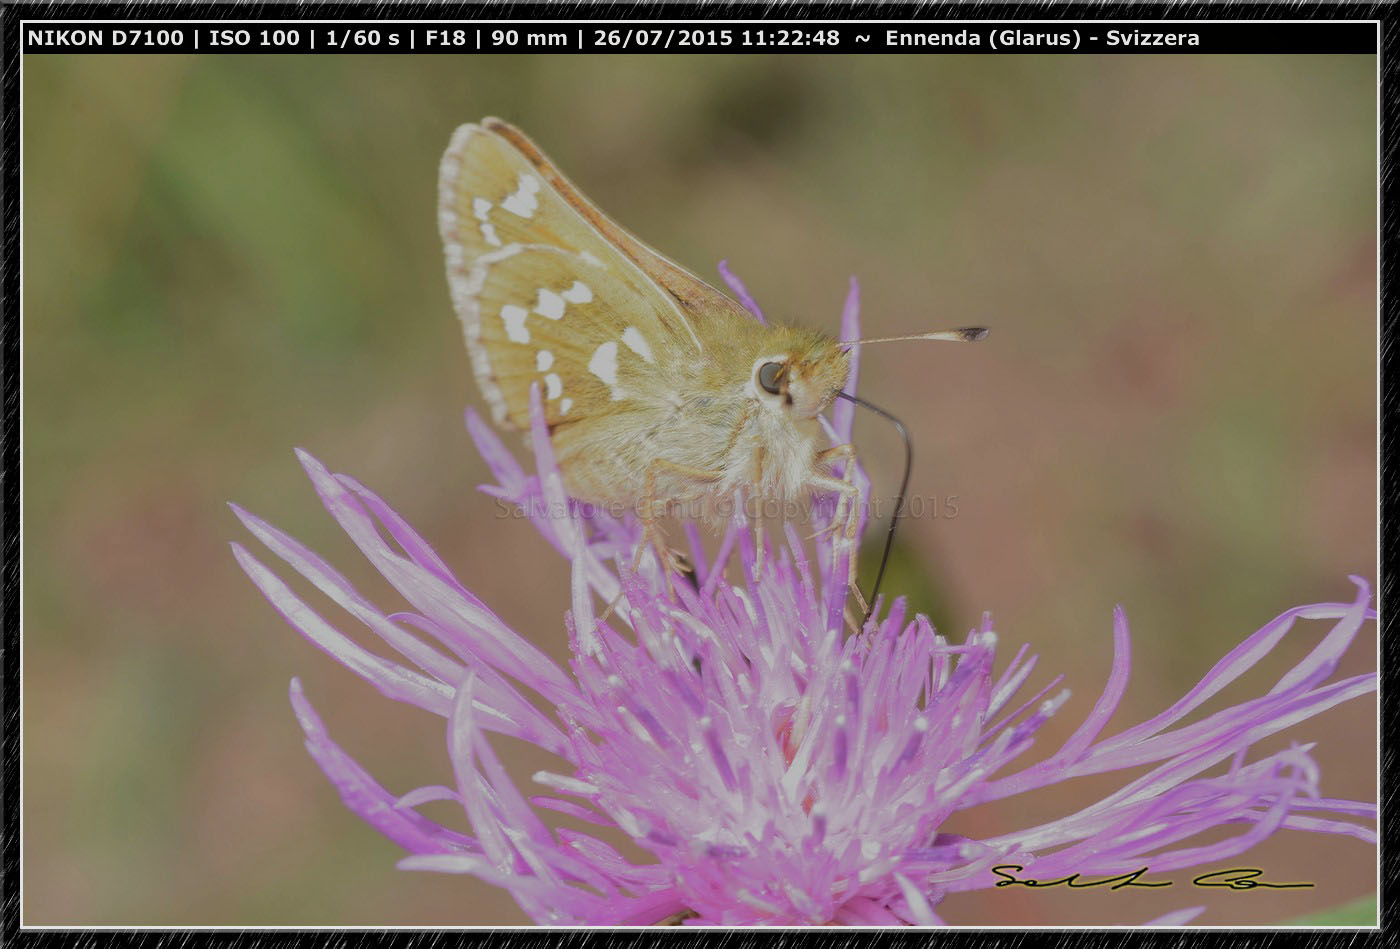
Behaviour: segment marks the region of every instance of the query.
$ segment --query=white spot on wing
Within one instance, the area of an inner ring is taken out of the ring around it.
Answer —
[[[538,371],[543,372],[549,370],[554,361],[554,357],[551,351],[547,350],[539,350],[536,355],[536,363]]]
[[[526,174],[521,174],[516,191],[501,202],[501,206],[505,209],[518,216],[527,218],[531,217],[538,208],[538,201],[536,194],[540,188],[540,181],[532,175]]]
[[[538,301],[535,308],[536,312],[550,319],[557,320],[563,318],[565,307],[564,299],[558,294],[546,289],[539,289],[538,294]]]
[[[554,399],[559,397],[562,393],[562,378],[556,373],[551,372],[545,377],[545,381],[547,390],[546,395],[546,399]]]
[[[567,414],[573,404],[573,400],[568,397],[564,397],[561,401],[558,407],[558,412],[560,416]]]
[[[654,363],[654,355],[646,339],[635,326],[627,326],[622,335],[622,340],[635,353],[649,363]]]
[[[580,304],[590,302],[593,298],[592,292],[588,286],[581,281],[576,280],[572,286],[567,290],[563,291],[561,295],[563,299],[571,303]]]
[[[488,219],[488,215],[493,206],[488,199],[478,197],[473,200],[473,209],[474,215],[480,223],[480,229],[484,240],[490,245],[499,247],[503,244],[496,233],[493,225]]]
[[[505,325],[507,337],[514,342],[523,343],[529,343],[530,335],[524,323],[529,313],[523,307],[512,305],[502,306],[501,315]]]
[[[617,355],[618,345],[615,341],[609,341],[600,345],[591,358],[589,364],[589,370],[606,384],[615,389],[618,379]]]
[[[579,251],[579,256],[587,263],[597,267],[602,267],[603,265],[600,259],[590,252],[586,250]]]

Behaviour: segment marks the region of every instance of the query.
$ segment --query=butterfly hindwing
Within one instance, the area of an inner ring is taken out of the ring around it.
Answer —
[[[595,210],[520,133],[495,119],[482,124],[459,127],[441,164],[439,218],[453,300],[463,324],[476,378],[498,422],[528,427],[528,395],[531,382],[540,384],[550,425],[592,417],[627,399],[655,400],[664,387],[666,359],[693,358],[703,346],[693,327],[695,302],[733,306],[722,294],[645,248]]]
[[[506,404],[506,417],[516,425],[526,426],[529,385],[537,380],[541,387],[548,422],[552,424],[589,417],[624,399],[656,399],[654,390],[662,378],[655,370],[665,331],[632,300],[633,291],[606,268],[576,262],[567,251],[532,245],[486,269],[475,300],[481,314],[476,347],[488,357],[488,369]]]

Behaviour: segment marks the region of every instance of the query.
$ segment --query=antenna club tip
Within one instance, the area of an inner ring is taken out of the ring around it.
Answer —
[[[959,331],[963,339],[967,341],[980,341],[986,338],[989,334],[989,328],[983,327],[966,327]]]

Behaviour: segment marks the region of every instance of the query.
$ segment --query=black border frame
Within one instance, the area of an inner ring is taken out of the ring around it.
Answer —
[[[1387,814],[1400,803],[1395,776],[1400,766],[1400,750],[1392,740],[1400,723],[1400,702],[1387,702],[1388,681],[1400,662],[1400,648],[1387,610],[1380,611],[1379,644],[1383,674],[1379,689],[1381,811],[1379,929],[1241,929],[949,931],[935,935],[919,930],[712,930],[638,931],[522,929],[471,930],[119,929],[21,929],[19,925],[19,690],[20,496],[19,395],[20,391],[19,224],[20,21],[25,19],[122,20],[187,19],[240,20],[284,19],[445,20],[473,18],[557,20],[758,19],[796,23],[812,19],[967,20],[1083,19],[1100,20],[1377,20],[1380,25],[1380,270],[1379,426],[1380,552],[1377,604],[1388,604],[1398,590],[1391,567],[1400,478],[1392,459],[1398,439],[1395,422],[1400,405],[1400,350],[1394,329],[1400,272],[1395,251],[1400,234],[1395,124],[1400,107],[1400,15],[1385,5],[1169,3],[1162,4],[1010,3],[781,3],[514,3],[433,4],[273,3],[72,3],[0,5],[0,139],[0,302],[0,392],[0,532],[0,596],[4,620],[0,651],[0,797],[5,803],[0,843],[0,941],[6,944],[85,947],[103,944],[160,946],[247,943],[273,949],[311,938],[321,945],[347,949],[411,942],[426,947],[502,940],[521,947],[567,944],[641,945],[664,939],[675,946],[738,939],[738,946],[807,944],[833,946],[879,941],[892,946],[927,945],[930,939],[1000,949],[1021,949],[1034,933],[1047,932],[1055,944],[1183,946],[1200,942],[1254,949],[1301,937],[1309,944],[1380,945],[1397,924],[1390,906],[1400,872],[1400,856],[1389,843]]]

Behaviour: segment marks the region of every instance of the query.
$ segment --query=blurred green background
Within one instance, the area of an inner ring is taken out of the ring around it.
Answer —
[[[450,781],[441,720],[389,702],[293,634],[238,571],[226,544],[248,539],[223,502],[234,499],[310,544],[388,606],[398,607],[321,508],[290,451],[297,444],[379,492],[426,535],[465,582],[518,628],[563,657],[567,572],[535,534],[474,489],[486,475],[461,426],[462,408],[479,402],[443,277],[435,214],[436,163],[455,125],[494,113],[518,123],[613,218],[708,279],[726,257],[770,314],[835,331],[849,274],[860,276],[869,335],[986,323],[994,333],[980,345],[871,348],[861,392],[904,416],[917,442],[913,487],[926,509],[904,527],[895,579],[957,639],[989,609],[1009,650],[1026,641],[1044,657],[1033,684],[1063,672],[1074,694],[1040,748],[1068,734],[1093,704],[1109,667],[1112,606],[1123,604],[1133,627],[1134,680],[1113,732],[1168,705],[1244,636],[1291,605],[1352,597],[1347,573],[1376,576],[1376,93],[1374,57],[1008,56],[42,57],[23,61],[24,921],[33,924],[506,924],[526,921],[508,897],[471,879],[395,871],[399,850],[351,816],[304,752],[285,692],[296,673],[336,737],[392,791]],[[1316,879],[1316,889],[1203,895],[1186,884],[1147,895],[990,892],[949,898],[939,911],[962,924],[1131,923],[1205,901],[1208,923],[1274,923],[1373,893],[1374,849],[1354,840],[1282,832],[1247,858],[1275,880]],[[1325,795],[1375,800],[1374,703],[1357,702],[1293,729],[1288,738],[1317,742]],[[952,830],[987,835],[1073,811],[1118,778],[977,810]],[[861,418],[856,436],[879,486],[898,479],[899,448],[887,428]],[[1317,640],[1307,626],[1228,701],[1259,693]],[[1374,633],[1368,627],[1341,674],[1374,668]]]

